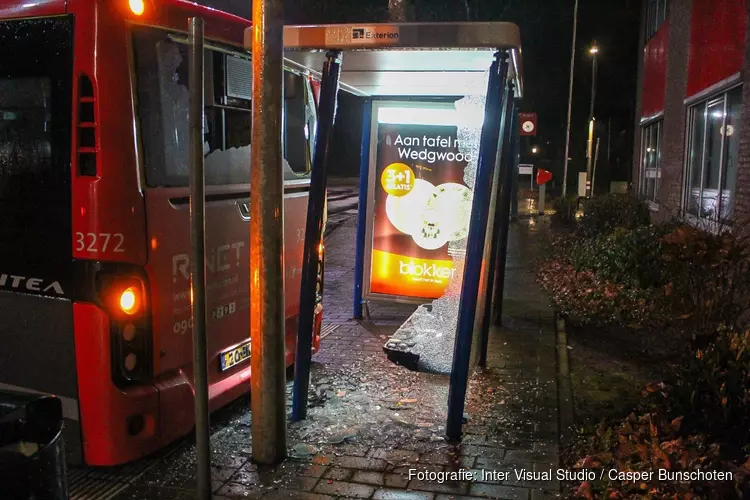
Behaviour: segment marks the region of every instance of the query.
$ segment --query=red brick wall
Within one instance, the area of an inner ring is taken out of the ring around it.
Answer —
[[[742,109],[740,147],[737,177],[737,191],[735,201],[735,215],[738,220],[737,227],[746,227],[750,221],[750,70],[750,42],[745,47],[743,70],[743,107]],[[750,40],[750,21],[747,25],[746,40]],[[748,18],[750,18],[750,2],[748,2]]]
[[[638,67],[636,89],[636,100],[634,122],[634,146],[632,176],[631,175],[633,190],[637,194],[639,187],[640,155],[640,143],[641,139],[640,130],[640,122],[642,115],[643,93],[643,88],[644,75],[643,71],[644,57],[638,57]],[[646,0],[642,1],[641,16],[641,20],[639,34],[639,49],[641,56],[644,50],[645,26],[645,10]]]
[[[676,215],[680,209],[682,189],[684,162],[686,110],[684,100],[686,94],[692,0],[672,0],[669,7],[669,32],[665,103],[662,134],[662,170],[657,199],[660,208],[658,214],[660,218]]]

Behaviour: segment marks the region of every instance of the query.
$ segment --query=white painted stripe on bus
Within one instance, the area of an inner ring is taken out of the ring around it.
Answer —
[[[34,394],[42,396],[45,395],[51,395],[60,399],[62,406],[62,412],[65,419],[77,421],[79,420],[79,414],[78,401],[75,399],[56,395],[32,389],[4,383],[0,383],[0,390],[4,389],[29,394]]]

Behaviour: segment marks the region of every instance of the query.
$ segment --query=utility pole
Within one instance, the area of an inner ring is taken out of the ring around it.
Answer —
[[[592,189],[592,172],[594,131],[595,125],[594,108],[596,88],[597,62],[597,54],[599,50],[595,43],[594,43],[589,51],[592,56],[592,83],[588,131],[587,154],[586,196],[587,198],[591,197]]]
[[[591,185],[591,195],[593,196],[595,189],[595,177],[599,154],[600,138],[597,138],[594,159],[593,171]]]
[[[565,153],[564,162],[564,172],[562,190],[562,195],[564,199],[566,197],[567,187],[568,168],[570,149],[570,137],[572,114],[573,85],[574,81],[574,69],[576,46],[577,26],[578,0],[575,0],[574,8],[573,21],[572,47],[571,51],[570,70],[569,92],[568,109],[566,131]]]
[[[210,427],[209,423],[206,321],[205,216],[205,184],[203,147],[204,129],[204,29],[203,18],[191,17],[188,24],[189,62],[189,105],[188,112],[190,184],[191,262],[191,304],[193,324],[193,340],[194,402],[197,463],[197,499],[202,500],[211,500],[211,489]]]
[[[607,144],[607,165],[609,165],[610,159],[611,139],[611,116],[608,120]]]
[[[284,281],[284,220],[281,127],[283,80],[283,0],[253,0],[252,39],[252,130],[250,205],[250,313],[251,361],[252,456],[255,461],[264,464],[275,464],[286,458],[285,343]]]

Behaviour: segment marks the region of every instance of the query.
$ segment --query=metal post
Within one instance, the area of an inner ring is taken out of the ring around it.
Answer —
[[[498,250],[500,242],[500,236],[503,230],[507,231],[509,220],[510,188],[512,182],[510,162],[506,160],[509,156],[509,149],[512,145],[512,130],[515,125],[515,121],[512,116],[514,99],[514,84],[509,82],[503,117],[502,140],[498,148],[495,167],[498,171],[494,220],[491,237],[491,245],[487,275],[488,279],[486,294],[482,333],[482,342],[478,362],[479,366],[486,366],[489,336],[489,331],[492,319],[493,305],[493,300],[495,296],[496,270],[498,263]]]
[[[574,80],[574,67],[576,42],[577,26],[578,0],[575,0],[573,18],[573,23],[572,46],[570,65],[569,95],[566,131],[565,153],[564,164],[564,170],[562,192],[562,197],[566,198],[567,188],[568,166],[570,150],[570,138],[572,111],[573,86]]]
[[[545,211],[545,207],[546,201],[545,197],[546,193],[546,184],[541,184],[539,187],[539,192],[538,211],[538,215],[544,215]]]
[[[590,114],[590,119],[594,119],[595,100],[596,90],[597,68],[597,52],[592,53],[592,87],[591,91]]]
[[[593,145],[595,122],[594,112],[595,102],[596,86],[597,64],[597,59],[596,52],[593,52],[592,63],[592,80],[589,124],[587,150],[587,166],[586,189],[586,196],[587,198],[591,197],[593,189],[592,180]]]
[[[517,161],[511,171],[512,178],[510,192],[511,199],[510,208],[510,218],[511,222],[517,221],[518,217],[518,196],[519,174],[519,165]],[[518,120],[515,116],[516,124]],[[532,177],[532,183],[533,181],[533,175]]]
[[[518,170],[516,159],[518,145],[516,141],[518,134],[516,129],[518,125],[518,103],[513,99],[508,105],[510,110],[510,127],[508,133],[508,144],[504,156],[503,161],[507,168],[503,184],[508,186],[508,189],[504,189],[501,205],[505,215],[499,217],[502,224],[498,237],[497,254],[495,258],[493,299],[492,324],[501,327],[507,247],[509,230],[509,214],[512,208],[513,192],[515,188],[513,181],[513,172]]]
[[[314,320],[314,310],[316,302],[316,286],[318,267],[318,252],[321,244],[323,216],[323,208],[325,200],[327,168],[335,118],[341,63],[341,53],[337,51],[330,51],[323,66],[319,110],[319,118],[311,177],[305,235],[300,296],[300,304],[293,392],[292,420],[296,421],[306,419]]]
[[[362,320],[363,306],[363,294],[365,239],[366,234],[368,195],[368,181],[370,161],[370,150],[372,106],[372,101],[367,100],[364,105],[360,161],[359,196],[356,241],[353,310],[353,318]]]
[[[607,165],[609,166],[610,159],[611,139],[611,116],[608,120],[607,139]]]
[[[251,363],[252,455],[255,461],[264,464],[275,464],[286,457],[285,348],[283,171],[282,166],[281,121],[283,98],[283,0],[254,0],[252,26],[252,113],[250,211],[250,311]]]
[[[594,161],[592,177],[591,188],[591,194],[593,197],[595,190],[595,177],[599,154],[600,138],[597,138],[595,152],[594,157]]]
[[[587,165],[586,176],[585,197],[588,198],[591,196],[591,181],[592,173],[593,151],[594,128],[595,122],[593,116],[589,122],[588,136],[587,147]]]
[[[482,128],[469,232],[463,281],[461,287],[460,304],[448,399],[448,414],[446,428],[447,436],[453,440],[459,440],[461,436],[466,393],[470,366],[471,348],[483,254],[489,206],[489,188],[492,178],[492,172],[499,138],[503,88],[505,88],[508,68],[508,53],[498,51],[491,66],[485,108],[484,123]]]
[[[211,498],[211,468],[209,422],[206,323],[205,218],[205,203],[204,190],[205,186],[203,145],[204,131],[204,53],[203,22],[201,18],[191,17],[189,21],[189,110],[188,118],[189,136],[190,192],[191,250],[191,282],[193,333],[194,402],[197,463],[197,494],[199,499],[206,500]]]

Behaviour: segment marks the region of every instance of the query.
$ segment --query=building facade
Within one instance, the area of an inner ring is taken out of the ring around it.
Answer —
[[[748,0],[645,0],[643,7],[636,121],[633,186],[639,196],[648,201],[656,218],[681,217],[697,224],[737,226],[739,220],[750,221],[750,56],[748,49]]]

